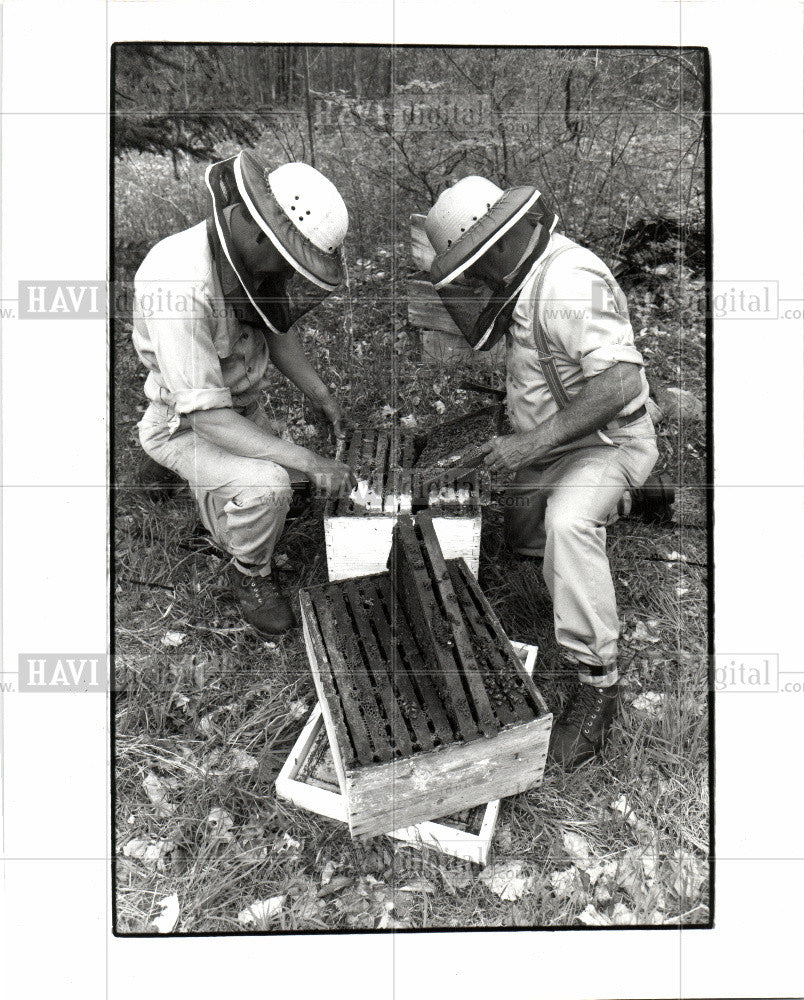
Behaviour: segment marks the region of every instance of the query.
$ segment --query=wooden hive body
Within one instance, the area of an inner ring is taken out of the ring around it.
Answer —
[[[331,581],[384,572],[391,547],[392,533],[397,516],[428,504],[433,510],[435,531],[448,558],[463,557],[476,576],[479,564],[481,519],[481,505],[487,501],[485,479],[478,473],[459,483],[442,482],[422,488],[420,473],[415,467],[414,438],[395,429],[358,429],[353,432],[344,459],[355,472],[359,485],[350,498],[328,501],[323,512],[328,575]]]
[[[373,835],[427,821],[526,790],[542,780],[552,718],[463,559],[443,561],[437,565],[435,586],[445,602],[437,613],[436,605],[402,599],[400,585],[392,589],[391,574],[369,576],[300,591],[305,640],[352,835]],[[417,560],[398,550],[393,562],[418,589],[422,570]],[[428,551],[439,550],[431,518],[425,517]]]
[[[320,704],[317,702],[275,781],[277,795],[298,807],[348,825],[348,812],[345,798],[341,792]],[[479,806],[448,816],[391,831],[388,835],[416,847],[426,847],[480,865],[485,865],[489,859],[501,803],[497,798],[483,807]],[[520,658],[527,673],[532,677],[538,651],[536,646],[512,641],[512,645]]]

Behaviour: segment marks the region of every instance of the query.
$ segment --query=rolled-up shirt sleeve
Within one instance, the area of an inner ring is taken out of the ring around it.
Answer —
[[[171,396],[171,403],[178,414],[232,406],[232,391],[225,386],[218,354],[212,339],[209,307],[205,300],[202,286],[192,284],[172,289],[168,298],[157,281],[136,281],[135,286],[135,309],[134,344],[141,358],[150,369],[156,369],[163,384]],[[158,311],[145,310],[141,304],[159,301]]]
[[[543,326],[549,337],[567,357],[579,365],[585,378],[591,378],[622,361],[644,366],[644,360],[635,345],[624,294],[611,276],[584,266],[574,265],[564,269],[556,268],[555,277],[548,273],[541,305]]]

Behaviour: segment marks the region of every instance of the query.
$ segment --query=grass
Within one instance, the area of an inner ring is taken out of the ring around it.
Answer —
[[[549,767],[542,787],[502,803],[492,864],[516,863],[527,887],[519,900],[502,899],[477,868],[383,838],[354,844],[343,826],[291,807],[276,798],[273,783],[315,700],[300,630],[266,644],[241,624],[227,588],[227,560],[202,534],[188,493],[154,503],[138,489],[136,423],[144,406],[141,369],[130,344],[130,316],[123,312],[115,320],[115,568],[114,619],[118,692],[115,699],[116,927],[120,933],[152,932],[164,898],[178,896],[177,932],[580,925],[598,914],[612,922],[697,924],[708,922],[708,774],[706,537],[700,527],[656,527],[626,519],[610,530],[609,548],[623,627],[624,709],[603,757],[571,775]],[[306,345],[325,381],[333,385],[357,422],[377,425],[414,414],[423,430],[437,421],[441,402],[449,416],[471,407],[473,399],[456,386],[464,371],[419,364],[417,336],[404,323],[404,301],[387,297],[404,265],[404,247],[385,246],[350,272],[350,293],[331,298],[304,327]],[[537,682],[553,711],[560,708],[569,687],[556,673],[550,600],[532,564],[509,557],[501,541],[501,513],[490,508],[484,519],[480,582],[511,637],[540,644]],[[652,378],[705,395],[703,322],[684,274],[669,279],[661,296],[646,288],[631,289],[632,320]],[[288,562],[278,573],[288,591],[327,579],[321,518],[313,511],[289,525],[279,545]],[[660,424],[661,466],[682,484],[705,484],[705,444],[702,423]],[[297,439],[323,449],[328,445],[307,414],[298,393],[278,376],[268,391],[270,408]],[[129,279],[143,248],[127,234],[118,256],[118,279]],[[237,915],[257,900],[281,899],[273,914],[243,926]],[[133,192],[119,194],[118,213],[131,228]]]

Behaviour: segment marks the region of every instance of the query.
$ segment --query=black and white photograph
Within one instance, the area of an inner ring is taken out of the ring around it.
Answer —
[[[804,9],[800,0],[759,5],[713,0],[565,0],[560,4],[426,0],[299,0],[290,6],[249,0],[6,0],[0,17],[0,994],[79,1000],[255,1000],[487,1000],[505,993],[534,1000],[790,1000],[804,995],[800,956],[804,886],[799,768],[804,699],[801,567],[804,563]]]
[[[704,49],[123,44],[113,49],[113,545],[115,929],[118,934],[373,931],[471,928],[705,926],[710,924],[709,526],[707,133],[708,59]]]

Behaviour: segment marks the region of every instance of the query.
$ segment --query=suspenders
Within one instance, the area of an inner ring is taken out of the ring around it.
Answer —
[[[534,290],[533,333],[539,364],[547,386],[559,410],[566,408],[570,401],[557,369],[555,358],[551,351],[545,334],[539,321],[539,305],[548,268],[555,259],[567,250],[574,249],[574,244],[560,247],[547,256],[542,266],[541,272]],[[607,430],[613,431],[631,423],[645,415],[647,408],[643,405],[626,417],[616,417],[607,426]],[[605,443],[610,445],[614,443],[599,429],[596,434]]]
[[[573,245],[566,245],[551,252],[542,265],[541,272],[534,291],[533,333],[541,371],[550,392],[558,408],[563,410],[569,403],[569,398],[558,373],[555,359],[549,347],[548,341],[539,321],[539,306],[547,271],[551,263],[566,250],[573,249]]]

